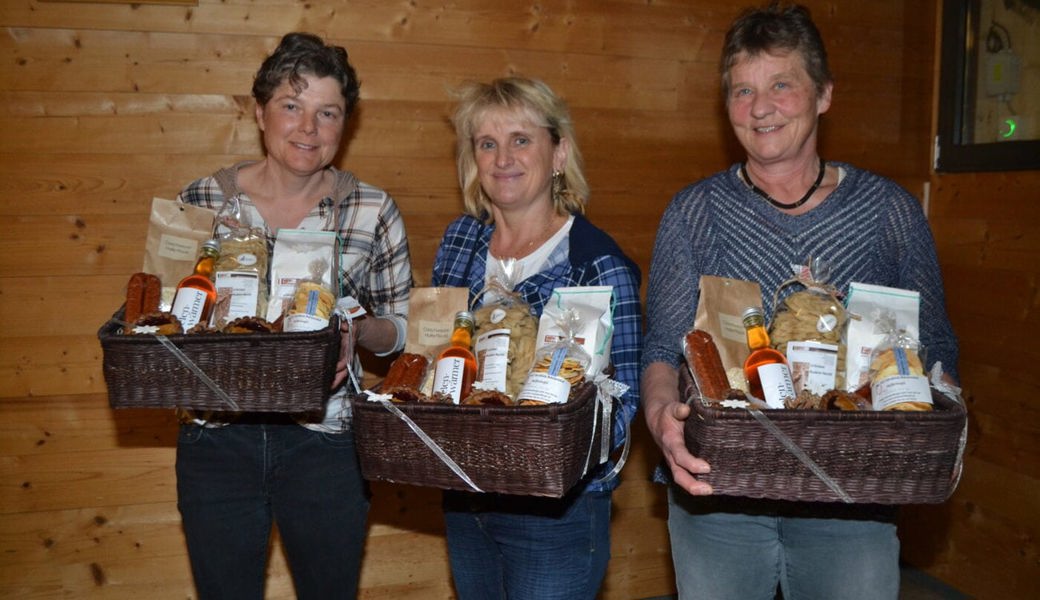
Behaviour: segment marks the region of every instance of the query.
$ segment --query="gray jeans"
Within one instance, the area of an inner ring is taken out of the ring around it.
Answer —
[[[679,598],[702,600],[774,600],[778,584],[785,600],[896,600],[899,592],[899,543],[894,522],[864,518],[848,518],[847,512],[855,515],[857,507],[785,503],[719,497],[694,498],[671,485],[669,492],[669,510],[668,523]],[[818,506],[822,517],[808,516]],[[776,505],[777,511],[761,510]]]

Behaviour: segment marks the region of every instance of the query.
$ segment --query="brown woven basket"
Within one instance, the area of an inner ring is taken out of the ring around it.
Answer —
[[[334,317],[327,329],[310,332],[172,335],[167,338],[244,411],[283,412],[322,411],[329,394],[340,350],[340,331],[338,317]],[[118,322],[124,314],[121,309],[97,332],[103,351],[103,372],[108,389],[109,403],[114,408],[189,408],[201,410],[231,410],[230,406],[152,335],[124,335]]]
[[[502,407],[404,403],[394,404],[443,450],[482,492],[537,496],[561,497],[599,463],[601,428],[595,420],[598,409],[595,387],[586,383],[575,399],[565,404],[533,407]],[[379,403],[368,401],[362,396],[352,400],[355,437],[363,475],[368,479],[455,490],[474,491],[467,483],[441,460],[407,424]]]
[[[887,504],[942,503],[956,488],[961,468],[961,438],[967,418],[964,406],[933,390],[936,410],[929,412],[868,411],[770,410],[762,413],[830,477],[853,502]],[[687,370],[683,367],[680,378],[680,394],[689,400],[693,411],[685,425],[685,443],[692,454],[708,461],[712,471],[697,478],[712,485],[716,494],[787,500],[832,502],[845,501],[746,410],[708,407],[703,403]]]

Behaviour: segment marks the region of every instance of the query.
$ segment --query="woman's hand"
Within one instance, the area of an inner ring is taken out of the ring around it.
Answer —
[[[376,354],[383,354],[393,349],[397,341],[397,329],[393,321],[379,317],[367,315],[351,320],[345,319],[341,321],[341,347],[340,354],[333,383],[333,390],[345,380],[356,346],[360,346]]]
[[[690,454],[686,447],[683,430],[685,421],[691,414],[691,408],[679,400],[678,387],[678,375],[675,369],[664,363],[651,363],[644,373],[641,386],[643,398],[642,398],[647,425],[655,442],[661,449],[665,460],[672,473],[674,482],[691,495],[707,495],[713,493],[711,486],[696,479],[695,475],[711,472],[707,462]]]
[[[341,328],[340,348],[339,357],[336,366],[335,376],[332,385],[332,389],[336,389],[343,383],[346,378],[353,359],[356,333],[356,329],[349,320],[343,319],[340,324]]]

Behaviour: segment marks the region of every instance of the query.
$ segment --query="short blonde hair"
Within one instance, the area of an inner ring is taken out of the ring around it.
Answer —
[[[474,151],[474,133],[489,110],[499,108],[506,108],[527,113],[536,125],[547,128],[555,146],[563,139],[568,139],[569,149],[562,175],[562,191],[553,195],[554,208],[558,214],[584,213],[589,193],[589,187],[583,172],[583,164],[568,107],[543,81],[520,77],[508,77],[493,80],[489,83],[469,82],[460,87],[456,94],[460,101],[452,119],[457,137],[457,170],[466,213],[489,223],[493,221],[491,202],[480,185]]]

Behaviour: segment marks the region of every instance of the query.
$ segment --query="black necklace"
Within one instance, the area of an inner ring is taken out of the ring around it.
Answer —
[[[817,178],[813,184],[802,198],[792,204],[784,204],[772,198],[768,193],[756,186],[750,178],[746,169],[746,161],[741,164],[740,171],[742,176],[754,192],[778,209],[793,209],[799,207],[808,201],[821,184],[825,173],[825,161],[821,156],[819,173]]]

